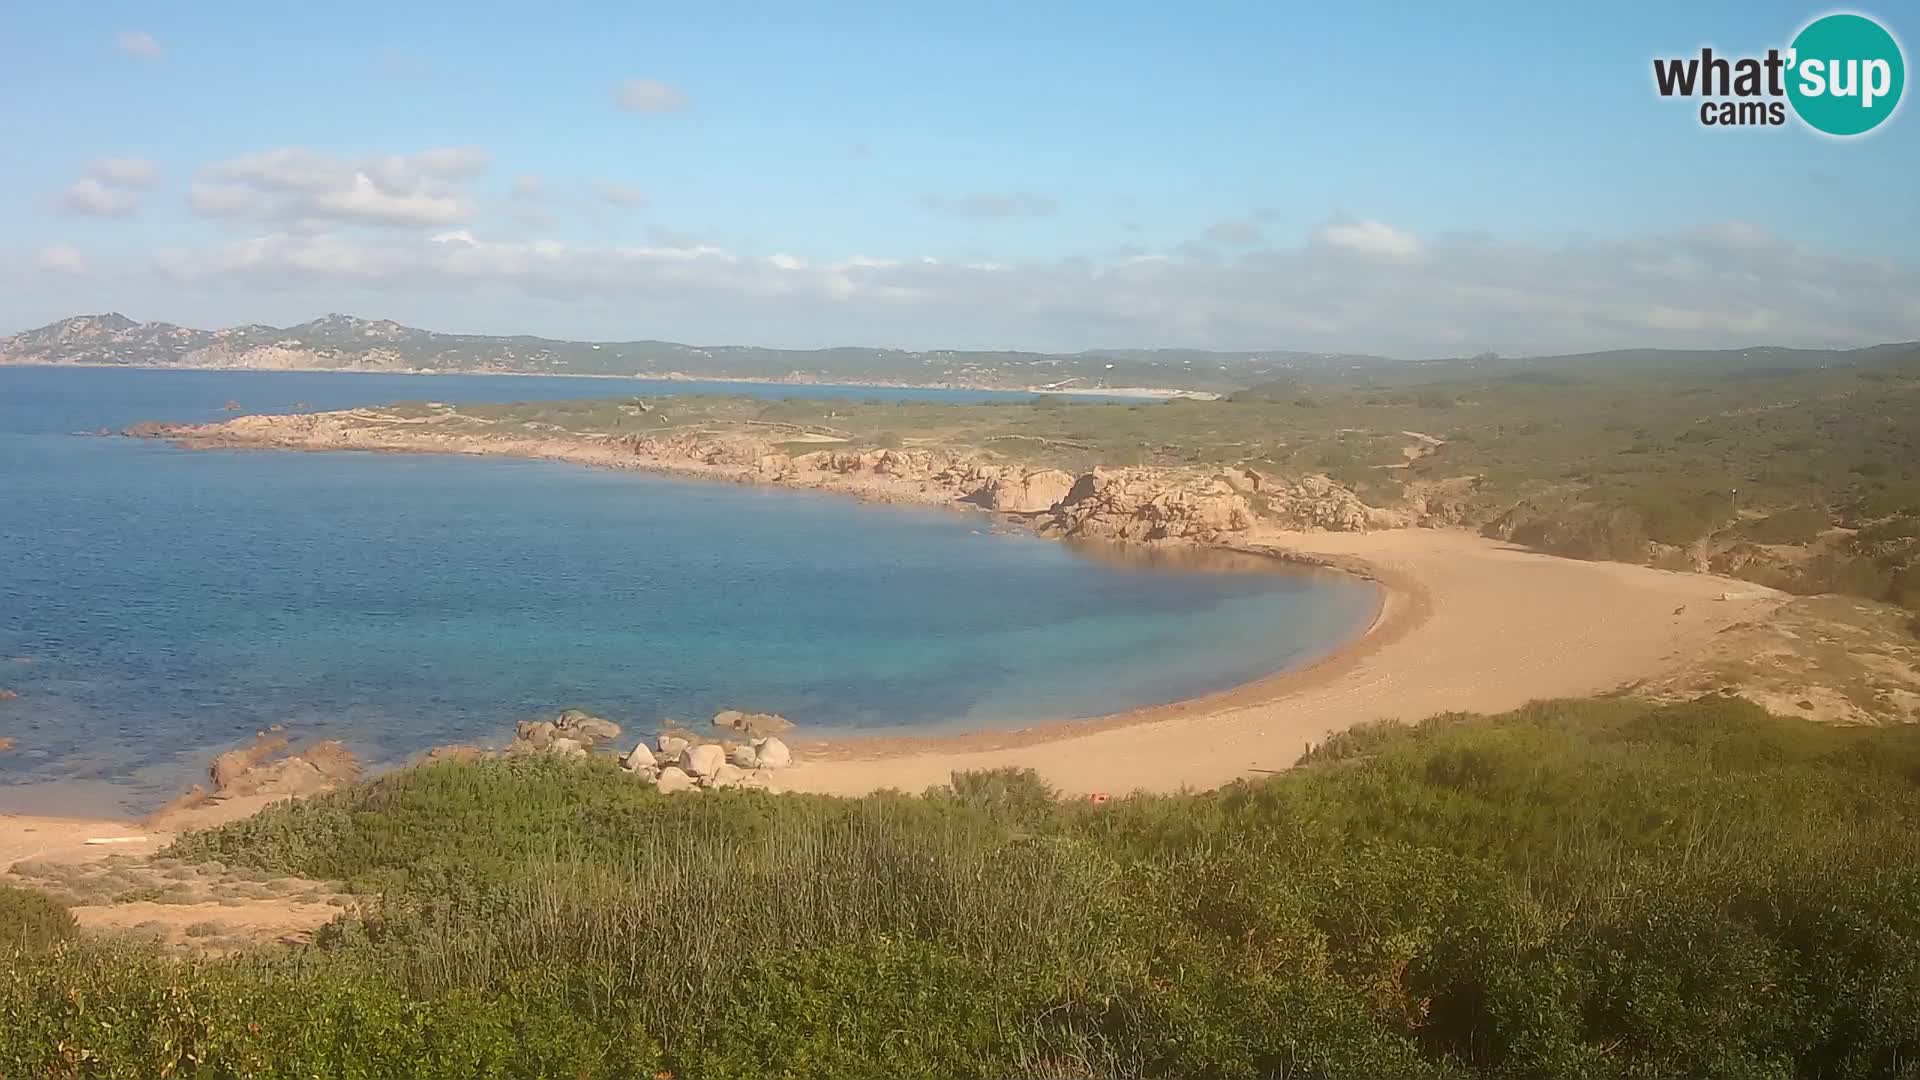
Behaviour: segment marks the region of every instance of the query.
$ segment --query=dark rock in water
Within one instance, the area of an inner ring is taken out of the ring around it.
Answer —
[[[555,735],[556,725],[549,721],[526,721],[518,724],[515,740],[516,748],[521,747],[532,750],[545,750]]]
[[[581,709],[568,709],[562,711],[554,722],[555,731],[560,735],[587,745],[616,738],[621,734],[620,725]]]
[[[777,714],[743,712],[739,710],[724,710],[713,717],[714,726],[733,730],[751,738],[757,738],[785,733],[793,729],[794,723]]]
[[[581,709],[564,709],[553,721],[523,721],[518,726],[509,753],[554,753],[566,756],[579,756],[597,744],[617,738],[622,731],[618,724]]]

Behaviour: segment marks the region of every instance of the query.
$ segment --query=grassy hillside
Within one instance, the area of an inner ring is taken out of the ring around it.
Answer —
[[[884,794],[856,800],[730,792],[664,798],[609,766],[527,761],[434,764],[178,841],[171,855],[344,880],[377,903],[305,948],[221,961],[179,962],[96,944],[37,944],[0,971],[0,1076],[671,1076],[1916,1077],[1920,1053],[1920,730],[1827,728],[1774,717],[1719,696],[1665,707],[1625,699],[1547,703],[1499,717],[1441,717],[1414,728],[1372,727],[1332,739],[1291,773],[1202,795],[1058,804],[1026,773],[970,775],[926,796]]]

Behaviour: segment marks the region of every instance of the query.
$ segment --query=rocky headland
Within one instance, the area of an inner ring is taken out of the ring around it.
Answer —
[[[1026,464],[987,452],[921,448],[863,448],[841,444],[793,453],[793,442],[751,429],[714,429],[647,435],[617,435],[503,426],[440,406],[422,417],[374,408],[294,415],[253,415],[205,425],[144,424],[128,429],[128,435],[166,439],[188,447],[448,453],[550,459],[595,466],[835,492],[873,500],[984,509],[1025,518],[1040,534],[1071,539],[1230,545],[1260,523],[1276,528],[1355,532],[1420,524],[1444,509],[1392,510],[1368,506],[1353,491],[1319,474],[1283,478],[1240,466],[1095,468],[1078,474]]]

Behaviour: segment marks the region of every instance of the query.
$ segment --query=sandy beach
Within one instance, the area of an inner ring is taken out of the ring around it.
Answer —
[[[943,782],[956,770],[1029,767],[1069,794],[1203,789],[1289,767],[1309,744],[1359,723],[1379,719],[1415,720],[1446,711],[1503,711],[1533,700],[1607,692],[1673,670],[1725,628],[1762,617],[1785,599],[1771,590],[1722,577],[1553,557],[1455,530],[1402,529],[1365,533],[1255,531],[1246,543],[1369,567],[1387,592],[1382,611],[1368,634],[1315,666],[1180,704],[1049,728],[887,744],[829,744],[781,777],[783,789],[849,795],[891,787],[913,792]]]

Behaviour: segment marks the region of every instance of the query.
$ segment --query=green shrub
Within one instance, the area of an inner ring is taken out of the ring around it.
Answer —
[[[1495,718],[1453,713],[1413,725],[1367,724],[1328,739],[1289,773],[1200,794],[1063,802],[1029,770],[964,773],[924,796],[883,793],[856,800],[725,791],[666,798],[608,766],[525,760],[433,764],[178,840],[169,855],[344,879],[378,899],[290,952],[184,964],[150,953],[68,945],[0,970],[0,1075],[241,1075],[714,1076],[1592,1077],[1690,1075],[1882,1077],[1920,1057],[1920,728],[1823,728],[1717,696],[1662,706],[1628,698],[1540,703]]]
[[[11,950],[39,951],[72,937],[76,931],[75,920],[65,907],[44,893],[23,887],[0,885],[0,956]]]
[[[1820,537],[1829,526],[1829,517],[1825,510],[1817,507],[1802,507],[1777,512],[1766,517],[1745,522],[1736,530],[1737,535],[1758,544],[1791,545],[1811,543]]]

